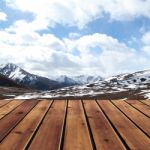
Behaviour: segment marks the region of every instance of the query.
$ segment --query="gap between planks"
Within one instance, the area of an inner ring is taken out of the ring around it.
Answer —
[[[144,149],[149,147],[149,142],[142,133],[144,132],[149,134],[148,122],[145,126],[142,122],[142,118],[146,122],[148,117],[143,113],[141,111],[141,107],[150,107],[145,104],[137,108],[132,104],[126,102],[116,101],[94,101],[82,100],[84,101],[76,100],[68,100],[70,101],[62,100],[55,100],[50,106],[50,102],[47,107],[42,106],[43,101],[31,102],[24,101],[20,105],[16,106],[14,101],[14,108],[9,108],[9,113],[2,118],[2,125],[0,123],[0,135],[2,143],[1,147],[5,145],[5,148],[9,150],[7,145],[15,149],[19,142],[19,149],[25,149],[23,148],[40,150],[43,149],[45,150],[50,149],[79,150],[83,149],[87,150],[87,148],[91,150],[94,149],[100,149],[104,150],[110,147],[113,150],[129,149],[127,148],[134,149],[142,147]],[[132,138],[133,133],[143,139],[140,141],[137,139]],[[12,126],[8,126],[5,118],[10,119]],[[115,120],[112,118],[111,114],[118,114],[118,118],[114,115]],[[0,109],[4,107],[5,108],[10,102],[6,103]],[[1,131],[2,126],[4,128],[5,132]],[[125,121],[125,125],[120,121],[121,120]],[[21,111],[25,108],[28,111]],[[30,105],[25,105],[25,103],[29,103]],[[49,102],[45,102],[44,106]],[[14,118],[16,114],[17,119]],[[130,138],[128,134],[132,136]],[[129,131],[132,129],[134,131]],[[126,111],[129,109],[129,112]],[[40,110],[37,108],[41,108]],[[137,121],[141,120],[141,122]],[[131,129],[128,127],[132,127]]]

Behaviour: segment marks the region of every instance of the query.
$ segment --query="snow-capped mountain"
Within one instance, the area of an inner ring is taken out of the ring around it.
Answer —
[[[27,77],[28,81],[30,81],[36,79],[36,76],[35,76],[31,74],[30,74],[16,65],[11,63],[9,63],[5,65],[1,65],[0,68],[0,73],[6,76],[11,79],[15,80],[19,82],[21,82],[26,79],[24,78]]]
[[[25,97],[26,98],[31,98],[31,96],[35,98],[83,98],[93,98],[93,97],[101,99],[129,99],[127,98],[134,99],[138,99],[149,98],[150,94],[150,70],[147,70],[143,71],[133,73],[123,74],[122,74],[115,76],[110,77],[103,80],[97,80],[96,82],[92,82],[84,85],[79,85],[63,88],[49,91],[45,92],[30,94],[24,95],[22,96],[24,97],[19,97],[17,98],[21,98]]]
[[[104,80],[107,82],[114,85],[117,85],[128,88],[143,88],[141,87],[145,88],[149,87],[150,83],[150,70],[143,70],[145,71],[134,72],[136,73],[123,74],[115,76],[110,77]]]
[[[73,97],[84,97],[89,98],[94,97],[112,99],[129,98],[136,98],[143,97],[147,98],[150,94],[150,70],[138,71],[140,72],[122,74],[103,79],[101,76],[95,76],[97,77],[85,75],[77,76],[61,76],[53,78],[52,80],[47,78],[31,74],[17,66],[13,64],[8,64],[6,65],[0,65],[0,74],[1,74],[10,79],[22,85],[23,85],[34,88],[35,89],[49,90],[50,91],[46,91],[37,93],[29,93],[27,97],[31,96],[37,98],[48,98]]]
[[[79,76],[75,76],[71,77],[63,75],[55,77],[54,77],[51,79],[50,79],[43,77],[32,74],[26,71],[14,64],[10,63],[9,63],[5,65],[0,65],[0,73],[9,78],[15,81],[20,84],[31,87],[37,89],[43,90],[47,90],[59,88],[71,86],[77,85],[81,85],[98,81],[102,80],[102,77],[98,76],[94,77],[95,76],[87,76],[83,75]]]
[[[57,82],[44,77],[39,76],[32,74],[31,74],[14,64],[10,63],[9,64],[3,65],[0,66],[0,73],[5,76],[22,85],[30,87],[35,89],[44,90],[57,89],[55,88],[64,87],[61,85]]]
[[[67,85],[77,85],[79,83],[77,82],[73,79],[72,78],[65,75],[61,75],[61,76],[56,77],[54,80],[60,83],[63,83]]]
[[[59,76],[55,78],[52,79],[61,83],[64,83],[72,85],[82,85],[95,82],[100,81],[101,81],[104,79],[100,76],[92,76],[86,75],[74,76],[70,76],[63,75]]]
[[[104,79],[100,76],[93,76],[85,75],[82,75],[78,76],[74,76],[71,78],[79,84],[86,84],[96,82],[101,81]]]
[[[0,86],[3,87],[23,87],[12,80],[3,75],[0,74]]]

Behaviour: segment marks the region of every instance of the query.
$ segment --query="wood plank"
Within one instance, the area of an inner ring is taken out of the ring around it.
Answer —
[[[15,100],[13,101],[12,101],[8,103],[2,107],[0,109],[0,119],[1,119],[6,115],[13,110],[22,103],[24,102],[19,100]]]
[[[70,100],[69,103],[67,116],[66,125],[64,141],[64,150],[92,150],[92,143],[91,145],[90,137],[88,129],[86,122],[84,113],[83,108],[81,102],[82,101],[76,100]]]
[[[150,136],[150,119],[146,116],[140,112],[124,101],[112,101],[112,103],[116,105],[119,109],[127,115],[134,123],[146,133]]]
[[[52,101],[42,100],[44,101],[40,101],[27,115],[10,133],[2,142],[0,145],[0,149],[5,149],[10,150],[8,149],[15,150],[20,150],[25,149],[26,146],[30,140],[32,136],[36,130],[42,120],[50,105]]]
[[[113,129],[109,122],[103,113],[100,109],[96,102],[93,100],[85,100],[84,103],[84,105],[89,122],[93,135],[96,146],[97,149],[106,150],[110,149],[111,146],[111,150],[124,150],[125,148],[120,139],[117,135],[115,131]]]
[[[150,107],[144,104],[137,100],[126,100],[126,102],[130,104],[134,107],[142,112],[149,117],[150,117]]]
[[[150,145],[150,141],[148,137],[140,130],[120,111],[109,101],[103,100],[99,100],[98,102],[101,107],[104,111],[113,124],[124,140],[129,147],[130,149],[139,150],[145,150],[149,149]]]
[[[149,106],[150,106],[150,100],[141,100],[143,101],[139,101],[144,103]]]
[[[62,132],[64,120],[66,108],[66,104],[67,104],[65,100],[55,100],[47,114],[39,130],[33,140],[33,141],[29,147],[29,149],[34,150],[42,150],[40,149],[47,150],[55,150],[59,149],[60,145],[61,138],[62,136]]]
[[[10,102],[10,100],[0,100],[0,107],[1,107]]]
[[[39,101],[31,100],[30,101],[26,101],[22,103],[22,104],[9,114],[0,120],[0,143],[6,135],[22,120],[26,115],[38,102]]]

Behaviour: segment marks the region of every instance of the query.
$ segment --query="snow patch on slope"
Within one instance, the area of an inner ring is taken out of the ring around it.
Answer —
[[[23,79],[26,75],[21,72],[20,68],[15,68],[17,69],[10,73],[12,74],[9,75],[9,79],[10,78],[14,80],[18,79],[18,80],[22,81],[20,80],[24,80]]]

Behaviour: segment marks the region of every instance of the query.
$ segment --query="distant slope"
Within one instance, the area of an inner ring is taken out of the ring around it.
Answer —
[[[55,78],[52,79],[60,83],[62,83],[68,85],[82,85],[95,82],[100,81],[101,81],[104,79],[100,76],[94,76],[86,75],[72,76],[60,75],[62,76],[59,76]]]
[[[0,86],[3,87],[3,86],[8,87],[23,87],[12,80],[8,78],[1,74],[0,75]]]
[[[9,63],[5,65],[0,65],[0,73],[9,78],[10,79],[11,79],[19,84],[35,89],[40,90],[51,90],[60,88],[65,87],[77,85],[81,85],[90,83],[102,80],[103,78],[99,76],[94,77],[94,76],[83,75],[79,76],[75,76],[69,77],[64,75],[56,77],[52,79],[51,79],[44,77],[32,74],[28,72],[14,64],[10,63]]]
[[[102,81],[104,78],[100,76],[96,76],[86,75],[81,75],[79,76],[73,76],[72,79],[79,84],[89,84],[90,83]]]
[[[38,98],[86,98],[91,99],[89,98],[108,99],[144,99],[149,98],[150,100],[150,70],[146,70],[142,71],[133,73],[122,74],[115,76],[113,76],[103,80],[97,80],[96,82],[92,82],[88,84],[75,86],[68,87],[56,90],[53,90],[45,92],[38,93],[34,93],[34,96],[31,92],[31,97]],[[26,97],[30,98],[30,94],[26,95],[28,96],[21,96],[21,98]]]
[[[112,85],[117,85],[123,88],[141,88],[141,87],[145,88],[149,88],[150,86],[150,70],[143,70],[145,71],[141,71],[133,73],[123,74],[115,76],[110,77],[104,80],[107,82]]]
[[[51,80],[47,78],[32,74],[24,70],[16,65],[15,64],[9,63],[10,64],[3,65],[0,69],[0,73],[9,78],[10,79],[11,79],[19,84],[24,85],[22,86],[27,86],[34,89],[43,90],[49,90],[58,88],[63,87],[61,84],[55,81]]]
[[[79,85],[79,83],[71,78],[72,77],[69,77],[65,75],[61,75],[61,76],[55,78],[54,80],[64,85],[64,87],[67,86]]]

